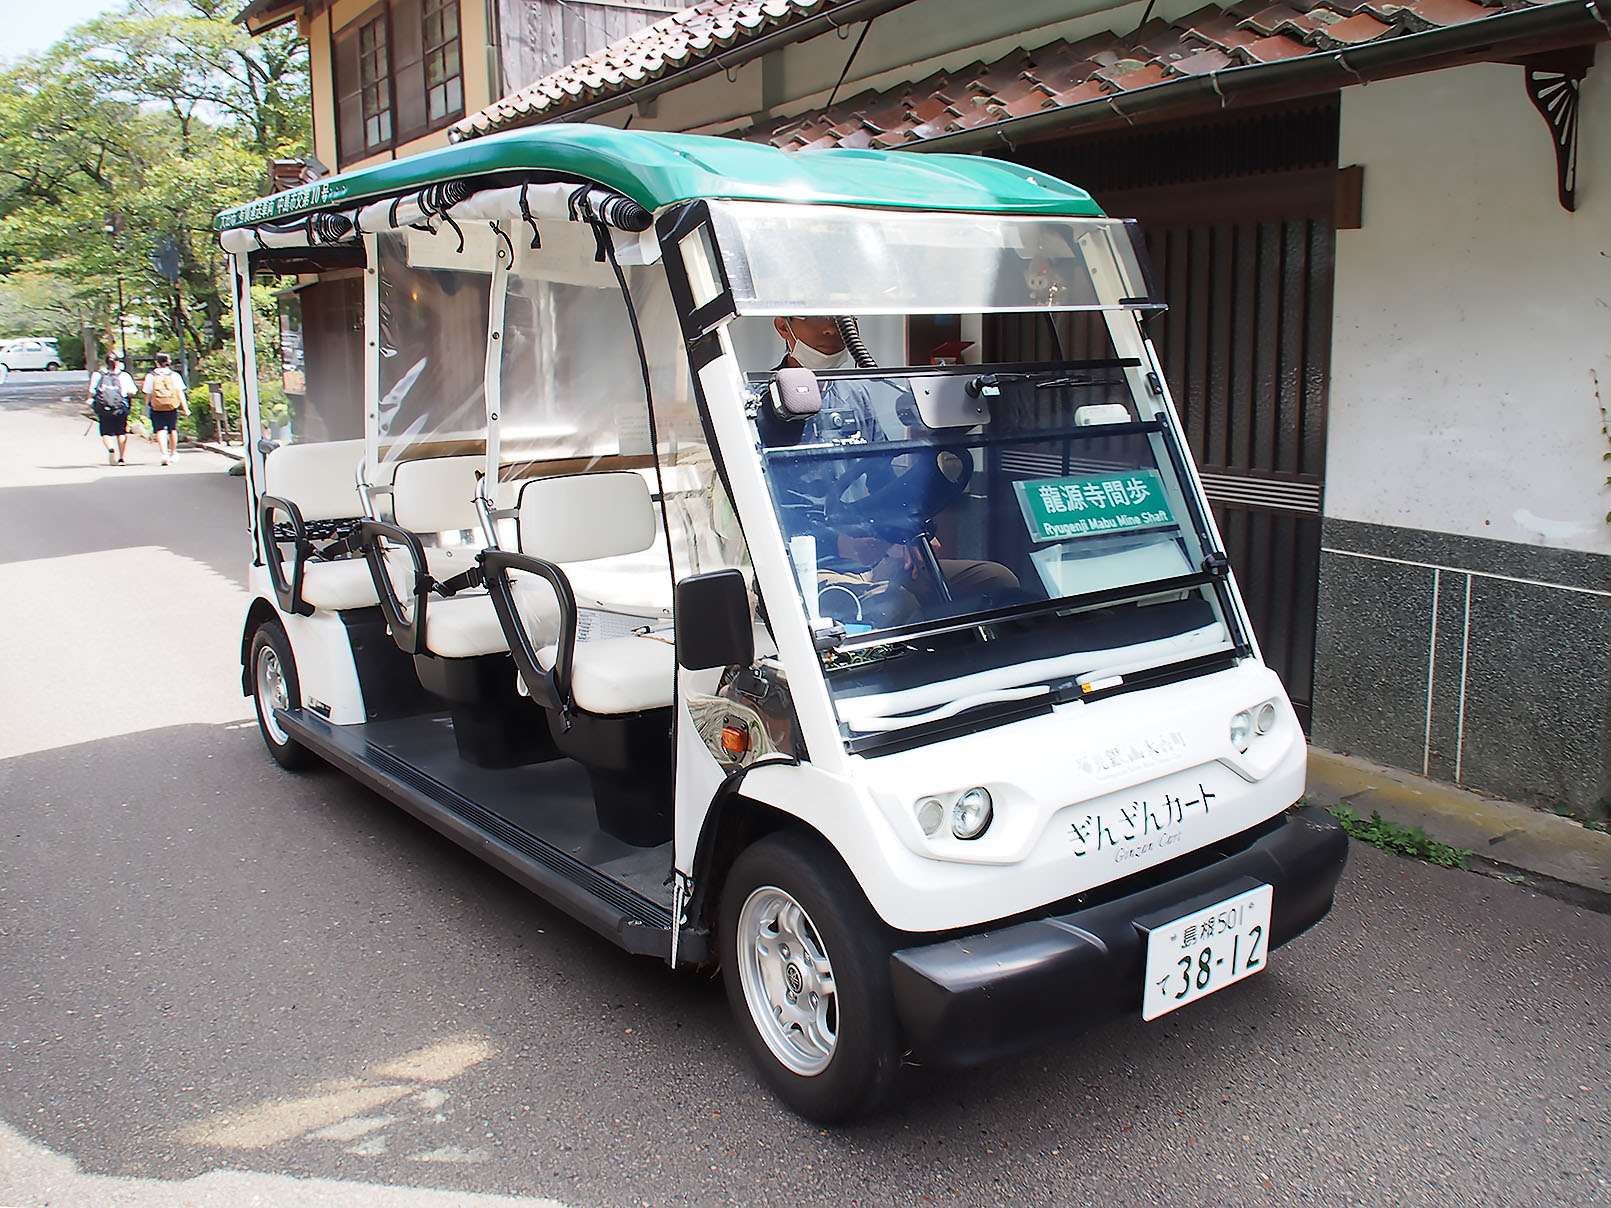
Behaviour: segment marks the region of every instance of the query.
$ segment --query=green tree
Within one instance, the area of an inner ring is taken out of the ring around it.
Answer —
[[[99,18],[78,28],[63,44],[76,60],[88,63],[121,95],[140,104],[160,105],[172,116],[186,145],[196,124],[231,127],[237,139],[262,156],[290,155],[305,149],[308,139],[309,86],[306,43],[285,26],[254,39],[231,19],[240,4],[221,0],[134,0],[124,14]]]
[[[215,0],[130,0],[127,10],[81,25],[43,56],[0,72],[0,277],[25,272],[61,278],[95,327],[110,335],[120,282],[127,314],[146,317],[171,332],[176,309],[192,355],[220,346],[227,331],[229,288],[210,223],[215,212],[266,191],[268,159],[304,154],[309,144],[306,45],[285,29],[252,39],[230,20],[237,5]],[[169,239],[179,250],[178,290],[162,279],[152,264],[152,252]]]

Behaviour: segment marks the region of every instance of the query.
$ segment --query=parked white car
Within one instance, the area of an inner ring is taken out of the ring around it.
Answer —
[[[62,361],[56,339],[20,338],[0,344],[0,364],[9,370],[41,370],[54,371],[61,368]]]

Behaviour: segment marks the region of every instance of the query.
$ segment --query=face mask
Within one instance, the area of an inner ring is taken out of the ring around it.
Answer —
[[[824,354],[797,337],[789,353],[790,357],[803,367],[816,372],[828,371],[845,367],[851,363],[851,356],[848,348],[842,348],[838,353]]]

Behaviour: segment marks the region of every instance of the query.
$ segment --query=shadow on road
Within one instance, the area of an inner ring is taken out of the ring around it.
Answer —
[[[0,410],[12,412],[50,410],[57,414],[72,415],[84,409],[82,401],[87,391],[89,372],[80,370],[55,372],[13,371],[0,380]]]
[[[0,488],[0,513],[11,519],[0,530],[0,564],[156,545],[202,564],[244,587],[250,550],[243,479],[229,477],[225,460],[200,450],[182,450],[178,466],[164,471],[152,446],[142,446],[135,456],[158,472],[143,471],[135,464],[119,469],[89,460],[77,466],[47,467],[75,470],[97,468],[106,472],[85,481]],[[180,472],[193,458],[216,466],[216,473]],[[28,517],[50,517],[50,523],[28,524]]]

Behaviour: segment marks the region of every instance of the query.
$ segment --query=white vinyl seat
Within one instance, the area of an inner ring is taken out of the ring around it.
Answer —
[[[491,600],[486,592],[478,590],[432,601],[427,608],[427,632],[429,653],[445,658],[467,658],[508,651],[508,642]],[[558,628],[559,610],[552,593],[546,586],[522,576],[514,584],[515,597],[522,617],[530,632],[551,641]]]
[[[362,440],[281,445],[265,457],[265,492],[259,506],[261,527],[269,536],[265,543],[278,551],[271,538],[276,517],[283,516],[293,530],[294,557],[288,573],[281,556],[270,564],[270,574],[282,609],[306,615],[316,611],[372,607],[379,601],[365,559],[348,555],[325,560],[315,556],[315,542],[307,536],[308,524],[321,521],[356,521],[364,515],[364,501],[358,487],[358,467],[364,453]]]
[[[616,715],[668,707],[673,703],[676,680],[675,650],[667,635],[639,635],[578,642],[571,672],[571,695],[575,708],[591,714]],[[546,671],[551,671],[557,658],[557,645],[549,644],[538,651],[538,663]]]
[[[654,636],[627,635],[585,640],[578,634],[578,601],[570,575],[585,573],[573,564],[640,555],[655,545],[660,524],[644,477],[629,470],[531,479],[520,486],[517,517],[519,553],[490,550],[483,555],[492,591],[499,592],[498,576],[518,594],[513,576],[522,570],[531,576],[529,591],[550,591],[559,610],[557,633],[546,640],[531,630],[505,634],[526,686],[533,698],[560,710],[613,716],[669,707],[674,699],[676,677],[673,645]],[[640,566],[629,576],[634,583],[633,597],[655,598],[662,593],[644,589],[644,576],[655,576],[653,569]],[[662,561],[657,575],[669,600],[670,572]],[[651,613],[643,618],[646,624],[663,619]],[[557,587],[537,584],[545,577]],[[589,598],[587,604],[611,603]]]
[[[301,589],[302,598],[316,610],[341,610],[374,607],[378,601],[371,573],[365,560],[361,556],[326,562],[310,562],[305,565]]]
[[[374,525],[385,546],[383,553],[372,551],[372,566],[382,566],[391,587],[390,598],[382,601],[395,637],[407,653],[428,653],[442,658],[461,659],[508,651],[508,646],[491,601],[483,588],[464,587],[445,597],[427,587],[423,600],[416,596],[416,575],[423,569],[429,584],[445,583],[478,567],[479,541],[453,541],[450,535],[479,532],[480,522],[475,506],[477,475],[486,466],[483,457],[471,455],[397,462],[390,487],[392,525]],[[527,583],[521,575],[513,587],[518,608],[532,632],[552,641],[560,613],[550,591]],[[513,505],[518,484],[499,483],[498,503]],[[418,621],[423,602],[423,625]]]

